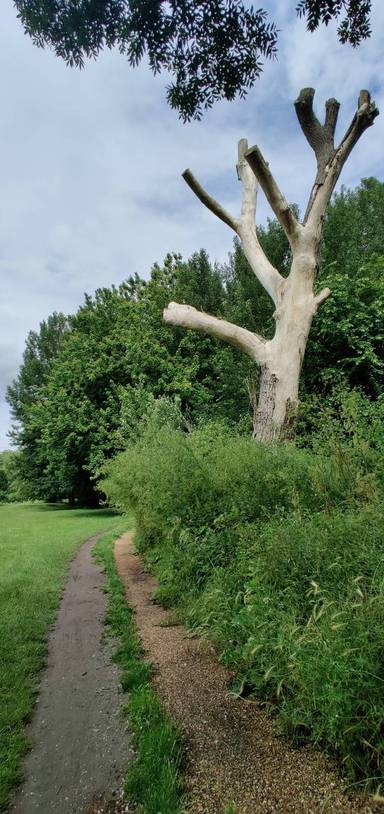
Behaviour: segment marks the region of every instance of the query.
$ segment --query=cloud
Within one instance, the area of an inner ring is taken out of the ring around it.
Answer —
[[[352,115],[360,86],[374,87],[378,102],[383,107],[383,86],[377,82],[382,72],[384,7],[379,0],[374,3],[373,38],[356,50],[338,45],[334,25],[309,36],[303,22],[295,19],[292,4],[282,0],[264,3],[281,29],[279,59],[266,65],[263,75],[245,102],[220,103],[199,122],[183,125],[165,103],[166,77],[153,77],[145,64],[133,71],[117,52],[107,52],[81,72],[68,68],[50,52],[37,49],[23,34],[11,0],[5,0],[0,33],[0,69],[2,74],[0,133],[1,186],[0,203],[0,265],[2,300],[0,307],[0,449],[6,445],[7,414],[4,402],[5,386],[17,373],[27,333],[53,311],[73,312],[87,291],[117,283],[135,271],[147,277],[152,264],[174,250],[186,256],[204,246],[214,259],[224,260],[232,244],[231,232],[200,205],[179,175],[189,165],[200,180],[230,210],[238,212],[240,191],[235,169],[237,141],[242,136],[259,143],[287,198],[303,207],[313,176],[315,161],[296,123],[292,102],[301,86],[312,85],[317,88],[316,102],[320,112],[327,97],[337,95],[342,104],[340,133]],[[351,186],[367,175],[383,176],[383,117],[379,118],[357,147],[343,174],[343,182]],[[259,219],[262,223],[271,212],[260,195]]]

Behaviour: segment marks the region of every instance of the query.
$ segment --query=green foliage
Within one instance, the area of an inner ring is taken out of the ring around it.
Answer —
[[[179,110],[182,119],[200,118],[204,109],[208,109],[218,100],[223,98],[231,100],[238,94],[242,99],[261,73],[262,68],[261,57],[271,58],[276,54],[277,30],[275,24],[266,22],[267,12],[235,0],[181,0],[169,3],[155,2],[138,3],[133,0],[108,0],[79,3],[75,0],[13,0],[25,30],[39,47],[48,46],[69,64],[83,67],[86,58],[96,58],[102,49],[116,47],[126,56],[131,66],[137,66],[145,55],[153,74],[165,69],[172,79],[167,91],[167,99],[171,106]],[[320,25],[343,16],[337,30],[340,42],[355,45],[370,36],[370,17],[371,3],[367,0],[300,0],[296,7],[297,14],[305,18],[308,30],[313,31]]]
[[[249,328],[269,339],[274,332],[273,303],[259,284],[236,241],[227,265],[213,267],[203,249],[185,262],[177,255],[168,255],[162,266],[154,265],[148,282],[132,276],[118,288],[98,290],[93,297],[87,296],[77,314],[67,319],[53,314],[38,333],[30,334],[19,375],[7,394],[18,423],[16,437],[21,453],[18,463],[19,480],[24,481],[23,496],[41,499],[66,499],[94,504],[101,497],[95,486],[106,461],[137,439],[156,410],[158,424],[167,423],[174,412],[173,424],[187,430],[213,419],[240,428],[246,434],[251,432],[248,389],[258,387],[259,370],[248,357],[236,349],[203,334],[163,324],[162,311],[170,300],[186,303]],[[384,240],[384,183],[368,178],[354,192],[342,191],[331,204],[327,219],[319,285],[328,285],[333,291],[314,319],[301,376],[302,417],[300,432],[318,428],[324,416],[334,410],[340,388],[358,387],[373,400],[383,397],[384,340],[382,315],[384,308],[383,252]],[[290,262],[290,252],[285,235],[275,220],[259,230],[259,240],[277,268],[286,276]]]
[[[0,502],[8,502],[8,489],[9,485],[7,476],[5,471],[2,465],[2,460],[0,457]]]
[[[39,332],[31,331],[28,335],[22,363],[17,377],[7,389],[7,400],[11,408],[11,413],[15,422],[11,434],[13,440],[23,452],[17,463],[20,482],[24,481],[22,499],[35,498],[46,498],[53,501],[56,496],[54,490],[42,484],[43,474],[48,461],[41,443],[41,427],[38,419],[41,414],[43,405],[46,398],[45,391],[55,361],[63,345],[69,329],[68,320],[63,314],[54,313],[41,323]]]
[[[184,264],[178,256],[168,256],[162,268],[155,266],[148,282],[133,277],[118,288],[98,290],[93,298],[88,296],[76,315],[70,318],[69,327],[46,376],[39,373],[35,378],[35,395],[32,400],[22,391],[18,397],[20,428],[17,439],[21,448],[21,473],[28,485],[29,496],[51,500],[67,498],[89,504],[97,501],[99,497],[94,484],[105,461],[127,445],[136,429],[138,421],[156,403],[158,412],[176,409],[192,420],[210,410],[221,394],[216,392],[215,353],[216,342],[208,337],[169,328],[162,321],[162,310],[171,299],[177,297],[182,301],[190,299],[199,307],[219,311],[225,292],[220,276],[211,266],[205,253],[201,251]],[[25,379],[29,359],[25,358],[17,381]],[[9,401],[16,404],[16,398],[10,389]]]
[[[342,186],[340,193],[336,193],[328,209],[323,233],[322,272],[326,274],[331,263],[335,268],[336,272],[345,274],[349,277],[353,277],[357,274],[360,267],[369,261],[372,255],[383,255],[384,239],[384,183],[372,177],[363,179],[359,185],[351,191]]]
[[[384,329],[382,317],[384,306],[384,257],[373,257],[363,266],[355,270],[354,276],[348,277],[345,271],[337,271],[337,265],[324,270],[321,279],[322,284],[331,288],[332,294],[321,308],[314,321],[305,357],[303,375],[303,386],[309,391],[324,389],[344,381],[352,387],[360,386],[366,393],[375,398],[383,392],[384,356]]]
[[[339,24],[337,31],[339,39],[341,43],[350,43],[354,47],[360,44],[362,40],[366,39],[371,35],[370,20],[371,4],[370,0],[300,0],[297,6],[297,13],[306,19],[308,30],[312,32],[318,28],[321,23],[328,25],[331,20],[335,18],[338,20],[341,14],[345,15]]]
[[[384,744],[381,727],[384,711],[382,684],[384,679],[383,640],[384,584],[383,532],[384,508],[382,504],[368,507],[358,512],[336,510],[330,515],[322,513],[306,518],[295,514],[283,521],[272,520],[260,529],[251,526],[240,531],[236,555],[226,568],[212,570],[202,596],[193,602],[190,617],[193,624],[216,639],[224,660],[238,671],[235,692],[254,692],[261,698],[280,703],[279,718],[283,729],[297,740],[311,740],[339,755],[351,778],[376,778],[378,783],[382,780],[384,765]]]
[[[158,814],[163,811],[169,814],[178,814],[181,810],[181,796],[182,786],[179,772],[181,756],[181,736],[164,711],[151,685],[152,666],[145,661],[143,651],[135,627],[133,610],[127,604],[124,587],[116,572],[112,545],[114,535],[99,542],[95,548],[95,554],[104,563],[107,575],[108,609],[106,621],[110,628],[112,635],[118,638],[118,648],[114,657],[122,670],[121,681],[124,690],[129,692],[129,699],[125,707],[133,737],[135,752],[134,760],[129,769],[125,784],[125,791],[128,801],[134,803],[143,814]]]
[[[158,599],[168,606],[178,606],[189,625],[215,640],[222,658],[237,674],[234,691],[240,694],[252,693],[278,705],[281,727],[296,740],[312,740],[341,757],[345,769],[352,779],[382,778],[384,766],[383,716],[384,644],[384,523],[383,414],[373,412],[373,405],[359,393],[343,393],[325,418],[309,449],[261,445],[234,433],[227,426],[210,423],[188,434],[168,427],[154,429],[149,422],[139,440],[108,465],[104,487],[111,502],[135,512],[138,528],[137,541],[160,580]]]
[[[376,401],[372,401],[363,395],[361,391],[351,391],[343,387],[333,389],[326,398],[316,394],[311,397],[307,397],[301,408],[301,412],[298,430],[298,442],[308,448],[313,448],[318,451],[332,444],[335,449],[349,440],[349,456],[359,455],[362,450],[369,457],[371,449],[374,460],[373,465],[378,473],[381,468],[381,461],[384,461],[384,436],[383,432],[384,414],[384,398],[382,394]]]
[[[39,684],[39,676],[46,657],[48,628],[54,619],[62,591],[69,562],[83,541],[98,532],[121,525],[121,521],[111,510],[83,511],[44,505],[13,505],[0,506],[0,698],[0,812],[7,811],[13,790],[21,778],[21,760],[29,744],[25,732],[25,726],[32,713]]]
[[[26,500],[28,497],[28,493],[20,473],[20,463],[21,457],[19,452],[7,450],[0,453],[0,503],[15,502]]]
[[[22,422],[31,407],[35,402],[42,387],[47,382],[52,365],[59,352],[68,331],[68,320],[63,314],[55,312],[40,324],[39,332],[31,331],[27,336],[25,349],[23,355],[23,361],[18,376],[8,388],[7,397],[12,410],[13,418],[18,422]]]
[[[210,108],[215,101],[223,98],[231,100],[237,95],[244,97],[261,72],[261,56],[271,58],[275,52],[277,33],[275,26],[266,21],[266,11],[250,9],[239,0],[181,0],[165,4],[161,2],[138,3],[133,0],[110,0],[82,3],[57,0],[53,5],[51,0],[14,0],[20,18],[26,32],[30,34],[37,45],[51,47],[57,55],[71,65],[83,66],[85,58],[96,57],[103,48],[116,46],[127,58],[131,66],[139,65],[145,54],[153,74],[164,69],[173,79],[167,90],[167,99],[172,107],[178,109],[184,121],[201,117],[202,110]]]
[[[153,394],[141,385],[135,387],[128,385],[119,390],[120,407],[119,426],[117,433],[123,447],[137,439],[149,422],[157,424],[160,428],[164,423],[177,429],[183,425],[183,417],[177,401],[164,396],[156,399]]]

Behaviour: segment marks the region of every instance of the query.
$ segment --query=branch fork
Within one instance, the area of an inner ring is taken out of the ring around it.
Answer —
[[[245,328],[202,312],[188,305],[171,302],[164,311],[164,321],[170,324],[200,331],[227,342],[244,352],[261,367],[259,400],[253,392],[252,398],[255,414],[255,434],[258,438],[271,440],[281,436],[290,437],[292,419],[298,404],[299,377],[312,320],[317,310],[331,293],[329,287],[314,293],[322,228],[328,204],[343,167],[354,146],[366,129],[372,125],[379,112],[366,89],[360,92],[356,113],[339,145],[335,147],[335,134],[340,104],[335,98],[329,98],[325,105],[324,123],[320,122],[313,110],[314,88],[303,88],[294,104],[298,120],[304,135],[315,155],[317,168],[304,219],[301,224],[281,191],[268,163],[257,145],[250,148],[246,139],[240,139],[238,146],[237,175],[242,185],[241,216],[235,217],[204,189],[188,168],[183,174],[184,179],[202,203],[239,236],[244,253],[255,275],[274,303],[275,331],[273,339],[268,341]],[[266,256],[258,239],[256,224],[257,193],[260,185],[290,244],[292,255],[292,265],[288,277],[283,277]]]

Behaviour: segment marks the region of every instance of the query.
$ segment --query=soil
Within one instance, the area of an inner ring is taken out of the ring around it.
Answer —
[[[118,668],[111,661],[112,641],[104,638],[104,623],[107,599],[102,590],[104,579],[102,568],[96,564],[90,552],[98,537],[93,537],[85,543],[72,563],[56,622],[50,633],[48,643],[48,659],[29,732],[32,748],[25,761],[25,779],[12,810],[13,814],[99,814],[125,811],[121,790],[125,769],[130,757],[129,740],[121,712],[122,697],[120,693]]]
[[[310,747],[294,748],[279,736],[274,719],[254,701],[235,699],[228,691],[231,674],[217,659],[213,649],[206,640],[191,638],[185,627],[171,625],[170,614],[151,600],[158,583],[146,572],[142,561],[134,552],[131,534],[127,533],[115,544],[115,556],[119,574],[125,584],[127,599],[136,612],[136,623],[145,651],[156,669],[154,683],[165,707],[182,730],[184,737],[184,767],[188,801],[185,814],[224,814],[229,803],[236,805],[236,814],[347,814],[371,814],[384,809],[369,799],[352,793],[340,777],[336,766],[322,754]]]

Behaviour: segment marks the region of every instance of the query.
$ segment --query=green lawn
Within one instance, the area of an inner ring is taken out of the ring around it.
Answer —
[[[70,559],[85,539],[99,532],[124,530],[127,522],[109,510],[68,509],[61,506],[37,504],[11,504],[0,506],[0,811],[6,811],[15,785],[20,780],[21,760],[28,745],[25,734],[24,727],[33,707],[39,679],[39,672],[44,663],[46,652],[46,636],[48,625],[54,620]]]

